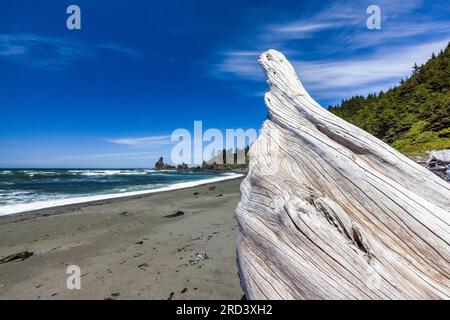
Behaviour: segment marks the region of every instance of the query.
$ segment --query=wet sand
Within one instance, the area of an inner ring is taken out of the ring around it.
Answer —
[[[235,247],[238,229],[233,210],[239,201],[240,178],[195,187],[146,195],[100,201],[41,210],[31,213],[0,217],[0,258],[26,251],[34,253],[30,257],[0,264],[0,299],[240,299],[242,294],[237,273]],[[68,265],[78,265],[81,270],[81,289],[68,290],[66,282],[69,276],[66,272]]]

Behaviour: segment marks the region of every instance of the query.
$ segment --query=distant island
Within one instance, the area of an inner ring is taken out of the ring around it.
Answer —
[[[425,64],[420,66],[414,65],[412,75],[405,80],[401,80],[399,85],[385,92],[381,91],[377,94],[370,94],[366,97],[360,96],[355,96],[347,100],[343,100],[341,104],[328,107],[329,111],[372,134],[406,155],[413,156],[423,156],[429,151],[433,150],[450,149],[450,43],[445,50],[441,51],[438,55],[434,54]]]
[[[247,170],[248,166],[248,159],[247,154],[249,150],[249,145],[244,149],[245,153],[245,163],[239,165],[237,160],[238,156],[238,151],[228,150],[224,149],[220,151],[217,155],[208,161],[203,161],[202,165],[200,166],[189,167],[188,164],[183,163],[176,166],[168,164],[164,162],[164,158],[161,156],[154,166],[155,170],[175,170],[181,172],[242,172]],[[232,163],[227,163],[227,155],[232,153]]]

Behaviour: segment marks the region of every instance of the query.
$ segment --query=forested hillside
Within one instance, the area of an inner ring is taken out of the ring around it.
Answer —
[[[411,155],[419,155],[434,149],[450,149],[450,42],[446,49],[437,55],[433,54],[431,58],[423,65],[413,67],[412,74],[408,79],[400,81],[399,85],[387,91],[365,97],[361,96],[356,96],[344,101],[339,105],[329,107],[329,111],[360,127],[388,143],[401,152]]]

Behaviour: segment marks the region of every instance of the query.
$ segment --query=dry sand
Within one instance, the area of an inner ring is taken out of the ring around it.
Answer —
[[[0,264],[0,299],[204,299],[240,299],[243,295],[237,274],[235,247],[238,229],[234,214],[234,210],[239,200],[239,186],[241,178],[195,187],[141,196],[109,200],[42,210],[26,214],[0,217],[0,257],[26,251],[33,252],[32,256],[22,261],[18,260]],[[81,269],[81,290],[68,290],[66,283],[67,277],[66,270],[69,265],[78,265]],[[183,211],[184,215],[165,217],[178,211]],[[208,259],[195,254],[205,252]]]

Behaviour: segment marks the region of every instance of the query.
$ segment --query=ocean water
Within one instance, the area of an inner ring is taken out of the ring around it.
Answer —
[[[210,182],[224,180],[236,177],[238,175],[227,173],[183,173],[172,171],[156,171],[149,169],[0,169],[0,215],[3,215],[61,205],[97,200],[176,189]]]

